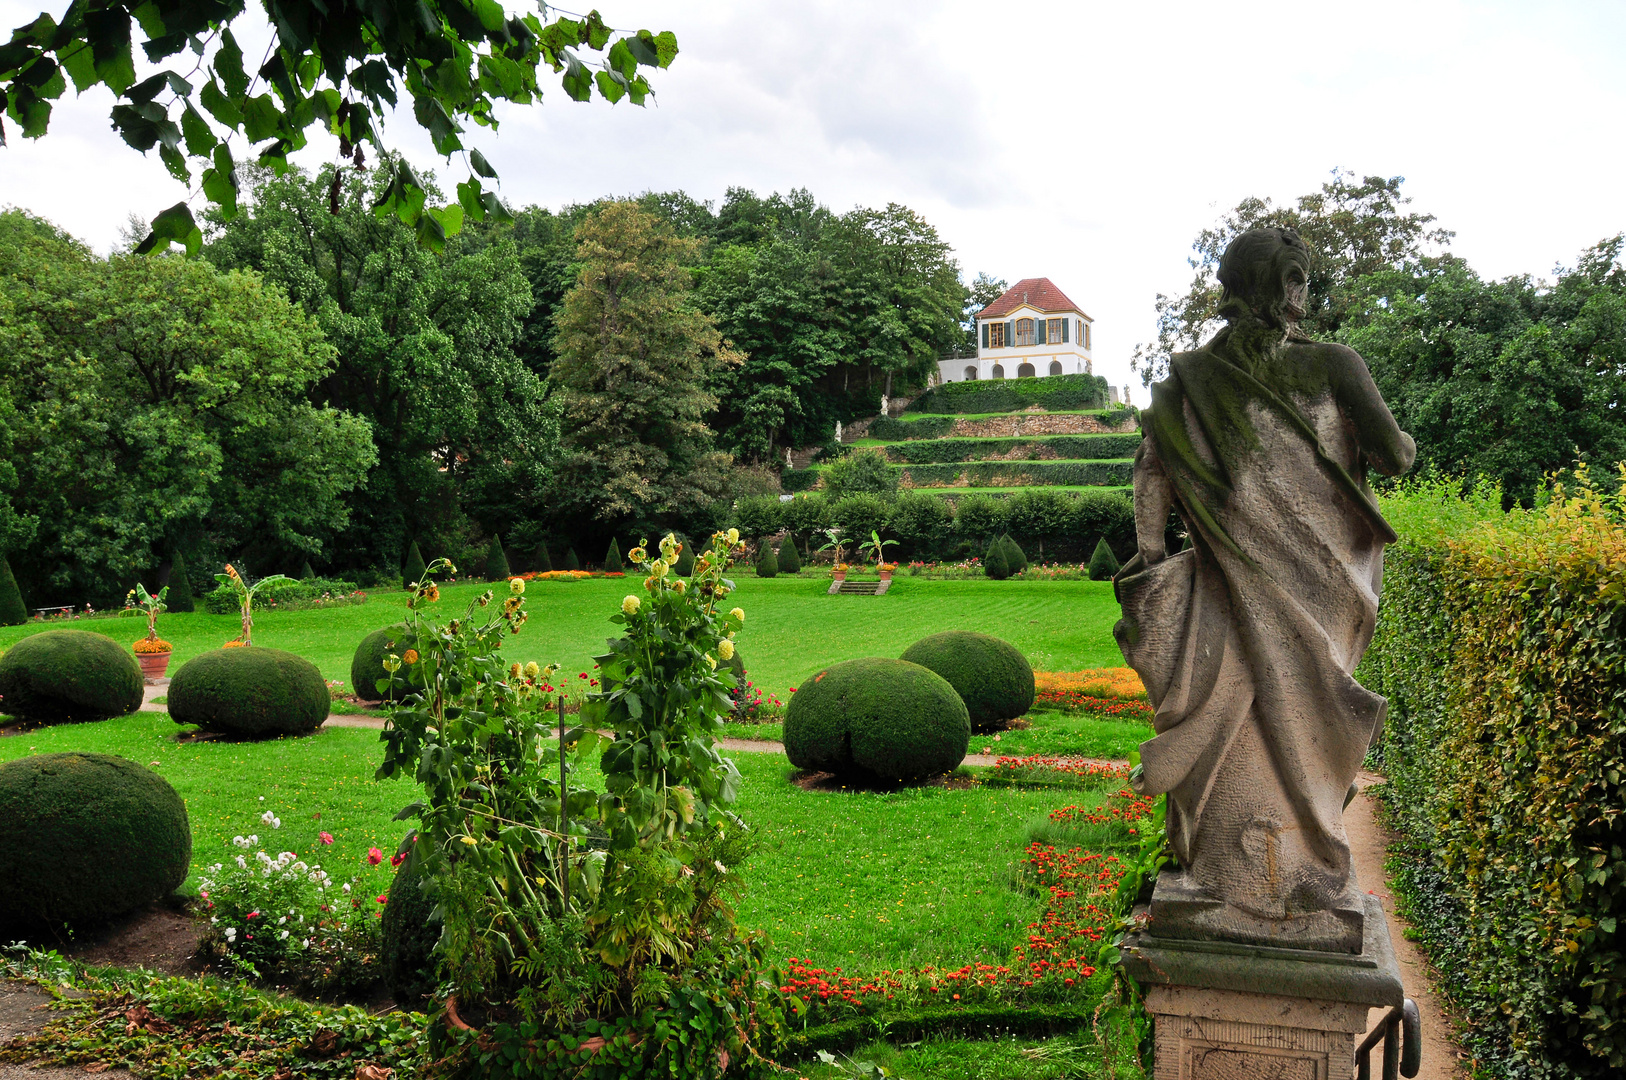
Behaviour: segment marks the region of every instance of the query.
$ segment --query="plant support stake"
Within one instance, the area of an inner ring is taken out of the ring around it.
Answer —
[[[565,752],[565,697],[562,693],[558,698],[559,744],[560,770],[560,789],[561,807],[560,812],[561,856],[561,878],[563,913],[568,915],[569,905],[569,852],[567,808],[568,795]]]

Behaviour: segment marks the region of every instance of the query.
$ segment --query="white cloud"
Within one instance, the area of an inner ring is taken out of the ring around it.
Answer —
[[[556,206],[605,194],[683,188],[696,198],[720,200],[729,185],[766,192],[804,186],[833,208],[901,202],[925,214],[955,247],[968,279],[983,269],[1000,277],[1049,276],[1097,319],[1097,370],[1123,383],[1132,346],[1152,336],[1152,297],[1184,287],[1191,239],[1223,210],[1250,193],[1285,201],[1314,189],[1336,165],[1367,174],[1404,175],[1415,204],[1458,233],[1453,248],[1486,274],[1543,273],[1626,224],[1619,179],[1626,171],[1618,118],[1626,113],[1626,7],[1605,3],[1537,4],[1381,0],[1364,4],[847,3],[749,4],[607,0],[602,9],[613,26],[674,30],[683,49],[672,70],[652,74],[658,98],[649,108],[570,103],[551,80],[542,107],[504,110],[501,132],[471,134],[499,170],[508,201]],[[105,249],[130,211],[148,215],[182,197],[157,160],[128,151],[106,124],[106,90],[60,104],[49,139],[0,149],[0,199],[48,216]],[[426,141],[405,115],[390,126],[390,138],[424,164],[432,160]],[[0,26],[30,21],[37,0],[0,0]],[[306,152],[310,164],[333,152],[329,143]]]

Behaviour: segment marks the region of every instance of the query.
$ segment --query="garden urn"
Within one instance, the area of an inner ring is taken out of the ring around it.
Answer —
[[[832,577],[834,581],[840,582],[845,581],[847,574],[847,567],[843,565],[837,565],[832,571]]]

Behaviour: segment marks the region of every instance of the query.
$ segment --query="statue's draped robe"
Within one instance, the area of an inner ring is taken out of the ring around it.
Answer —
[[[1337,345],[1300,344],[1251,349],[1224,330],[1205,350],[1175,356],[1169,378],[1154,387],[1137,464],[1137,499],[1143,478],[1167,491],[1191,535],[1193,546],[1150,567],[1137,558],[1117,579],[1125,617],[1117,631],[1127,659],[1142,676],[1155,709],[1155,737],[1141,746],[1143,792],[1168,794],[1168,830],[1174,852],[1200,889],[1257,915],[1278,919],[1331,906],[1354,889],[1342,819],[1343,800],[1382,721],[1384,701],[1350,677],[1374,632],[1384,544],[1395,539],[1364,482],[1368,462],[1389,474],[1409,467],[1412,447],[1389,413],[1358,354]]]

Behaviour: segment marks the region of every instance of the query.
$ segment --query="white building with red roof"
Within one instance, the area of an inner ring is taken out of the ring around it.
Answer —
[[[939,361],[940,375],[943,382],[1092,373],[1091,318],[1047,278],[1022,279],[976,316],[978,351],[975,360],[960,358]]]

